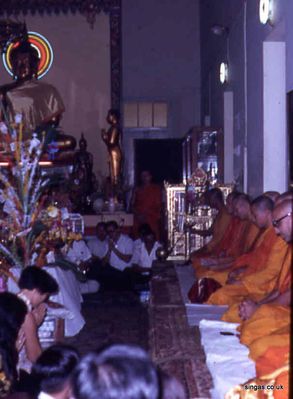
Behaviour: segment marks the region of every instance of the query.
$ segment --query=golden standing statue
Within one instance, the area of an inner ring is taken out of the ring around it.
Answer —
[[[104,129],[101,130],[101,135],[103,140],[107,147],[109,156],[109,166],[110,172],[111,184],[113,188],[117,188],[120,179],[122,163],[122,153],[120,145],[121,130],[119,124],[120,116],[119,111],[113,109],[109,109],[106,120],[111,125],[107,131]]]

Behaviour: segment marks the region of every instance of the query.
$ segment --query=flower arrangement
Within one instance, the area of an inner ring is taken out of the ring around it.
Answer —
[[[17,114],[12,124],[0,122],[0,130],[6,151],[9,156],[7,168],[0,169],[0,201],[3,205],[3,212],[4,216],[0,222],[0,252],[10,266],[15,266],[24,267],[30,264],[37,233],[35,229],[35,224],[43,207],[44,197],[42,193],[49,183],[49,179],[41,176],[39,172],[39,162],[43,151],[45,135],[42,135],[42,140],[39,140],[36,133],[33,133],[32,138],[27,140],[23,140],[23,129],[22,116]]]

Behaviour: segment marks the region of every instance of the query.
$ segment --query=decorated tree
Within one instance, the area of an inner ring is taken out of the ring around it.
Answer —
[[[4,122],[0,122],[0,130],[7,157],[6,165],[0,169],[0,201],[3,205],[3,214],[0,224],[0,232],[1,236],[0,251],[2,254],[2,269],[4,260],[7,267],[12,266],[17,266],[24,267],[31,263],[32,256],[36,248],[37,238],[43,227],[38,223],[45,199],[42,195],[49,182],[49,179],[41,176],[40,172],[39,163],[44,147],[44,134],[42,140],[37,139],[37,134],[33,133],[32,138],[27,140],[23,140],[23,128],[22,117],[18,113],[13,124],[9,124],[6,117]],[[3,108],[1,113],[5,115]]]

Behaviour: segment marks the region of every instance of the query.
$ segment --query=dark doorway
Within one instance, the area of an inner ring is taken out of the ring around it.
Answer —
[[[171,183],[182,183],[182,139],[135,139],[135,176],[136,184],[138,184],[141,171],[148,170],[152,173],[154,182],[161,183],[165,180]]]

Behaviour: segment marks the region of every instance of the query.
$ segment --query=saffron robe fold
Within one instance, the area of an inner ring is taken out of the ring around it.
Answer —
[[[240,332],[248,330],[250,332],[243,332],[243,334],[255,334],[256,331],[260,329],[262,324],[266,325],[265,329],[261,331],[269,331],[272,327],[272,323],[270,327],[265,323],[269,323],[272,318],[274,317],[278,318],[278,314],[279,310],[276,306],[281,306],[282,309],[283,306],[275,304],[273,302],[266,304],[262,305],[259,309],[256,310],[256,316],[252,315],[250,319],[244,322],[240,319],[239,314],[239,303],[242,301],[240,300],[229,306],[231,307],[227,310],[222,317],[222,320],[234,323],[241,323],[241,326],[237,328]],[[282,294],[291,287],[291,277],[292,255],[292,244],[287,245],[287,249],[280,272],[279,273],[278,277],[273,279],[270,283],[271,287],[275,283],[275,287],[271,290],[277,290],[281,294]],[[260,325],[254,325],[254,318],[259,319]],[[264,321],[260,321],[261,318],[264,318]],[[250,299],[254,299],[251,296]],[[261,312],[260,309],[264,309]]]
[[[259,234],[259,229],[255,224],[247,220],[242,222],[240,219],[236,219],[232,227],[230,224],[230,229],[223,239],[214,254],[219,256],[221,252],[225,252],[225,256],[231,257],[235,258],[250,250],[254,244]],[[196,271],[196,278],[207,277],[213,277],[214,273],[216,273],[215,276],[222,277],[222,274],[217,274],[221,272],[210,270],[208,268],[200,266],[200,259],[193,259],[193,266]],[[216,280],[222,284],[227,279],[225,279]],[[227,276],[227,271],[223,276]]]
[[[211,295],[207,303],[215,305],[232,305],[238,302],[239,303],[243,300],[248,297],[254,301],[257,302],[266,297],[275,287],[284,261],[288,250],[288,244],[278,237],[267,258],[266,264],[260,269],[253,273],[243,277],[240,282],[240,285],[230,284],[223,287]],[[227,321],[233,321],[224,317],[221,319]]]
[[[243,231],[243,236],[241,239],[243,246],[242,250],[250,250],[249,252],[239,256],[235,260],[230,268],[222,271],[213,270],[205,268],[206,269],[202,268],[198,273],[199,277],[209,277],[214,279],[224,286],[227,280],[229,274],[231,270],[233,270],[235,262],[236,262],[240,259],[250,255],[250,254],[255,251],[251,248],[256,248],[260,245],[259,242],[261,243],[261,238],[264,233],[254,224],[250,222]]]

